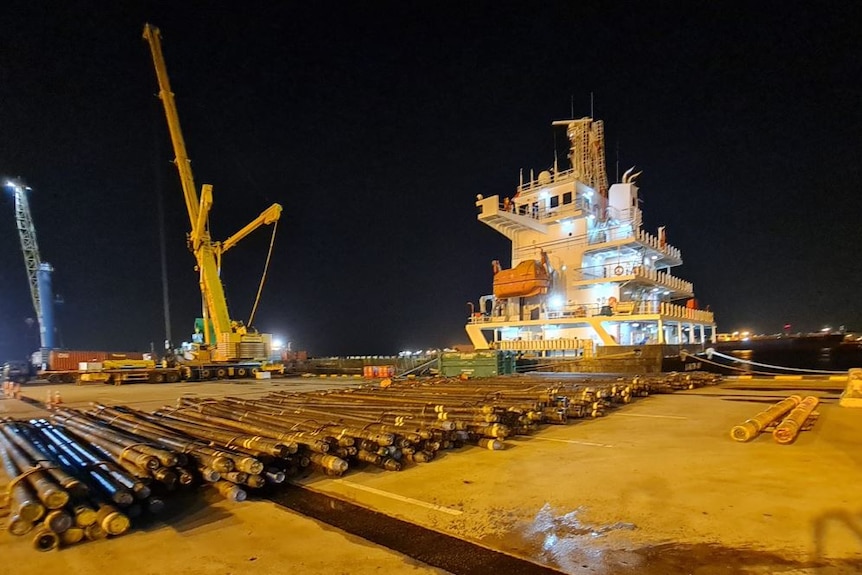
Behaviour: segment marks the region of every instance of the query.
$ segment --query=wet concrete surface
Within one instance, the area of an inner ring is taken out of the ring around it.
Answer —
[[[481,575],[492,573],[511,575],[560,575],[561,571],[491,549],[472,542],[391,517],[340,499],[331,497],[295,486],[274,490],[266,497],[277,504],[408,556],[456,575]]]

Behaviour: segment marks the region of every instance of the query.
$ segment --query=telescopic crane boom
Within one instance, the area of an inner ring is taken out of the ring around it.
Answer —
[[[159,97],[163,104],[175,155],[174,161],[179,173],[190,224],[190,248],[196,259],[200,277],[200,288],[204,302],[204,337],[207,344],[217,343],[216,359],[225,360],[247,358],[250,349],[257,349],[257,346],[244,344],[265,343],[264,360],[269,356],[269,335],[246,333],[246,328],[239,322],[231,321],[222,283],[219,276],[221,255],[254,230],[261,226],[275,223],[280,217],[282,206],[276,203],[271,206],[258,217],[222,243],[212,240],[208,226],[208,217],[213,201],[212,186],[208,184],[202,185],[200,197],[198,197],[173,95],[161,46],[160,31],[147,23],[142,32],[150,47],[159,87]],[[217,342],[210,341],[210,324]],[[261,354],[261,350],[257,350],[254,355]]]

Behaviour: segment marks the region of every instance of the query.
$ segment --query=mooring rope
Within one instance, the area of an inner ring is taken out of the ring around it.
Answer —
[[[836,371],[787,367],[767,364],[742,359],[715,351],[713,348],[709,348],[706,352],[708,356],[717,356],[729,360],[764,368],[789,371],[804,373],[837,375],[844,374],[844,371]]]

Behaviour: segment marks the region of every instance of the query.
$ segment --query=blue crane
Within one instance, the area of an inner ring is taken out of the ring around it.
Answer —
[[[51,277],[54,268],[48,263],[41,260],[34,226],[26,193],[33,190],[19,181],[6,181],[6,186],[14,193],[15,215],[29,283],[32,301],[37,317],[40,331],[41,359],[40,363],[45,367],[50,351],[55,348],[55,334],[53,300]]]

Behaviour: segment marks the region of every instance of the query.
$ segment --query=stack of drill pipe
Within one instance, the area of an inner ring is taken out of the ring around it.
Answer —
[[[735,441],[745,442],[750,440],[757,436],[762,430],[798,406],[803,399],[797,395],[792,395],[762,411],[742,424],[732,428],[731,432],[731,436]]]
[[[818,397],[808,396],[798,404],[780,424],[776,426],[773,432],[773,439],[780,444],[788,444],[794,441],[804,424],[819,403]]]
[[[98,514],[102,510],[104,518],[99,520],[108,535],[120,535],[129,528],[127,515],[137,516],[145,509],[154,513],[160,512],[164,505],[162,498],[153,494],[148,478],[137,477],[125,470],[104,446],[108,442],[94,436],[86,436],[75,432],[68,427],[58,427],[40,419],[28,432],[33,437],[39,437],[41,443],[53,450],[58,461],[64,462],[68,470],[87,481],[91,489],[91,497],[81,499],[82,505],[78,511],[86,510],[88,502]],[[124,509],[121,514],[116,508]]]
[[[181,477],[186,484],[191,483],[187,472],[183,473],[181,466],[185,462],[183,457],[173,451],[164,448],[149,438],[129,434],[79,412],[70,410],[57,410],[54,415],[54,420],[62,424],[67,431],[87,441],[96,458],[102,461],[101,466],[109,472],[114,479],[139,499],[146,499],[151,491],[149,484],[153,480],[168,490],[173,489]],[[128,504],[119,498],[120,493],[116,492],[112,497],[117,505],[124,506]]]
[[[260,487],[266,482],[279,483],[284,480],[283,474],[276,471],[267,474],[262,465],[255,464],[255,460],[268,461],[285,460],[281,463],[291,463],[290,457],[298,451],[295,443],[283,443],[263,437],[239,433],[177,418],[160,417],[124,407],[111,408],[98,405],[98,413],[104,416],[111,417],[113,421],[120,419],[130,423],[136,423],[167,435],[175,435],[180,432],[195,440],[203,441],[216,446],[223,452],[232,453],[235,460],[235,469],[221,473],[221,477],[230,482],[251,487]],[[252,460],[242,456],[252,456]],[[239,498],[244,497],[234,492]]]
[[[0,457],[8,474],[14,478],[11,492],[12,516],[8,530],[17,536],[33,532],[32,544],[38,551],[46,551],[79,542],[86,537],[92,539],[121,534],[128,529],[128,519],[107,503],[80,478],[75,477],[71,466],[64,464],[70,462],[70,458],[58,459],[48,446],[51,440],[42,435],[42,429],[19,422],[6,420],[0,428]],[[48,422],[40,422],[41,427]]]
[[[244,487],[258,487],[264,484],[266,479],[261,475],[265,469],[264,464],[256,458],[238,450],[212,447],[206,442],[175,429],[142,418],[129,411],[124,412],[103,406],[99,406],[90,415],[108,425],[114,426],[174,450],[187,456],[196,463],[201,476],[205,481],[212,483],[218,492],[227,498],[236,501],[246,500],[247,494]]]

